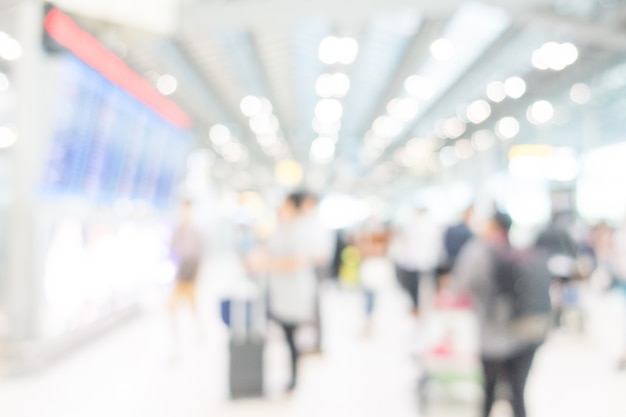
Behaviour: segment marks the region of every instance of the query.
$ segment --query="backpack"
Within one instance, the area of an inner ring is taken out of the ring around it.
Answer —
[[[511,335],[521,342],[540,343],[545,339],[551,327],[553,321],[550,294],[550,288],[552,277],[548,267],[549,256],[546,252],[537,250],[525,251],[518,251],[511,248],[499,248],[494,250],[496,290],[498,294],[506,297],[510,302],[511,312],[508,325]]]

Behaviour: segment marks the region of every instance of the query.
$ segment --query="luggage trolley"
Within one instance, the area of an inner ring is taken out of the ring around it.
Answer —
[[[438,294],[435,308],[424,317],[424,327],[425,347],[421,357],[421,366],[422,370],[419,382],[419,405],[424,416],[436,415],[447,412],[455,416],[474,416],[479,409],[482,398],[482,370],[480,362],[478,332],[478,323],[466,297],[454,297],[444,294]]]

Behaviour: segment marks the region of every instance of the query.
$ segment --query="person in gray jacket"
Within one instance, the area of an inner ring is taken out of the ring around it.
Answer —
[[[517,338],[511,333],[510,320],[513,314],[510,300],[499,293],[495,273],[494,251],[509,246],[508,233],[512,223],[511,219],[506,213],[496,213],[488,221],[483,232],[463,247],[453,271],[453,286],[457,291],[471,295],[480,326],[481,358],[484,375],[484,395],[483,417],[489,417],[495,398],[496,384],[501,376],[510,386],[512,395],[511,402],[515,417],[526,417],[524,398],[525,385],[534,356],[540,342],[531,342]]]

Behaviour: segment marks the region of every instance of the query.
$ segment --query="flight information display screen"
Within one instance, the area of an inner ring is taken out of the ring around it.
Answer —
[[[64,60],[61,93],[58,98],[56,116],[48,156],[42,177],[41,194],[45,197],[77,196],[91,199],[98,203],[106,204],[118,199],[140,199],[162,207],[170,202],[175,184],[179,181],[185,157],[191,146],[191,138],[189,132],[175,126],[81,61],[68,55]]]

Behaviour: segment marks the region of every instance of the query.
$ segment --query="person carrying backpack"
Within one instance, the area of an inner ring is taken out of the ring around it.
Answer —
[[[539,250],[519,252],[511,248],[508,236],[512,222],[509,215],[499,212],[490,218],[483,231],[463,248],[453,271],[453,286],[456,290],[470,295],[479,320],[480,330],[480,352],[484,375],[484,392],[483,417],[489,417],[495,398],[497,382],[507,382],[512,396],[511,403],[515,417],[526,417],[524,394],[526,382],[535,353],[546,337],[552,320],[549,290],[551,278],[547,265],[548,257]]]

